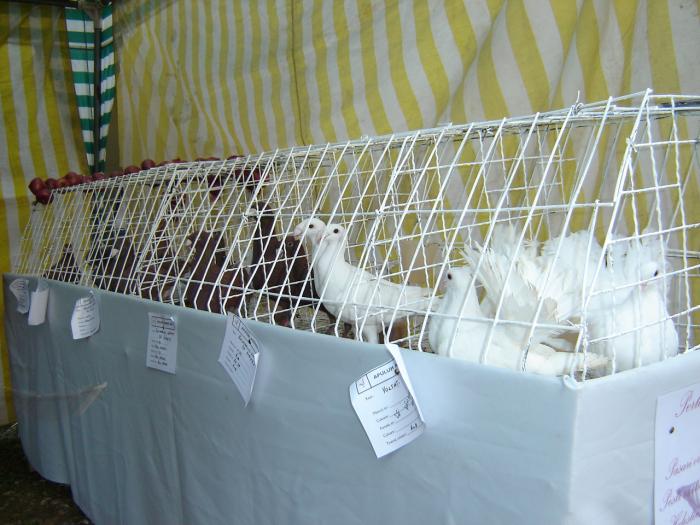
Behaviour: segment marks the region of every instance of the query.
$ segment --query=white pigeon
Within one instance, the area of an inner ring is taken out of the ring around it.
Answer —
[[[501,320],[520,321],[528,325],[511,324],[506,326],[512,339],[526,343],[529,336],[530,325],[534,320],[539,324],[556,325],[560,320],[557,313],[557,303],[554,298],[541,296],[535,286],[524,277],[520,252],[516,258],[511,248],[504,249],[492,244],[491,248],[480,248],[465,247],[464,255],[472,271],[476,273],[477,280],[482,284],[485,292],[481,305],[482,311],[490,317],[496,317]],[[549,328],[536,328],[534,332],[546,338],[558,335],[563,330],[553,330]]]
[[[553,238],[542,244],[541,255],[535,261],[542,277],[534,283],[541,295],[556,300],[559,317],[578,317],[587,329],[587,338],[594,341],[588,349],[610,357],[616,370],[624,370],[658,361],[677,354],[678,350],[678,335],[667,309],[662,280],[656,278],[666,270],[659,236],[648,236],[620,241],[614,238],[605,253],[594,237],[586,229],[566,235]]]
[[[541,269],[538,263],[538,245],[530,241],[522,242],[518,250],[519,234],[510,223],[505,224],[499,223],[494,226],[487,253],[491,255],[491,266],[498,260],[499,266],[500,281],[504,283],[507,275],[511,260],[515,259],[513,271],[519,273],[521,278],[517,284],[521,286],[523,281],[534,287],[541,277]],[[497,308],[502,289],[491,286],[487,291],[482,302],[482,309],[486,315],[494,315]],[[485,250],[476,251],[466,246],[464,255],[472,268],[476,270],[481,253]],[[477,276],[480,280],[481,275],[477,271]],[[509,286],[515,283],[509,282]]]
[[[568,321],[576,311],[571,289],[578,278],[577,272],[569,271],[562,271],[555,265],[555,270],[545,282],[547,269],[545,264],[546,258],[538,255],[539,243],[521,238],[511,223],[494,225],[488,248],[475,249],[470,247],[465,247],[464,254],[466,260],[476,272],[478,280],[484,285],[485,293],[481,304],[484,315],[494,317],[501,302],[499,318],[532,322],[538,301],[542,298],[543,308],[539,320],[548,324],[562,324]],[[573,351],[574,346],[571,340],[559,337],[560,333],[547,330],[544,338],[541,342],[557,350]],[[518,328],[511,324],[513,331]],[[571,332],[563,335],[574,336]]]
[[[595,266],[602,254],[602,250],[595,239],[590,237],[587,231],[577,232],[571,235],[553,238],[540,245],[536,240],[519,239],[520,234],[511,223],[495,224],[488,249],[493,252],[493,258],[500,259],[501,272],[505,275],[511,260],[515,259],[514,268],[526,283],[535,289],[539,295],[549,302],[556,310],[552,312],[558,322],[562,322],[579,314],[581,310],[583,289],[588,289],[592,283]],[[485,298],[487,307],[494,309],[500,297],[501,289],[495,289],[496,294],[487,294]],[[561,248],[557,247],[561,241]]]
[[[359,328],[365,340],[371,343],[378,343],[378,334],[384,325],[405,317],[417,311],[427,310],[433,291],[416,286],[397,284],[380,278],[350,264],[345,259],[345,252],[347,244],[347,233],[345,228],[336,224],[328,224],[322,234],[313,265],[315,287],[321,301],[328,311],[345,322],[354,324]]]
[[[534,341],[555,350],[573,352],[574,344],[563,336],[574,336],[573,332],[556,327],[568,322],[577,312],[577,303],[571,299],[571,287],[579,277],[576,271],[556,271],[551,273],[547,285],[555,282],[558,286],[544,286],[539,289],[532,281],[543,282],[541,277],[545,270],[540,267],[542,257],[537,257],[537,244],[529,241],[522,244],[520,249],[516,250],[518,238],[511,225],[494,229],[491,248],[483,249],[466,248],[464,254],[467,261],[477,274],[477,278],[484,287],[485,293],[483,303],[491,303],[493,309],[492,318],[498,311],[498,319],[521,322],[526,324],[507,323],[502,325],[512,339],[522,346],[527,344],[531,332]],[[596,354],[589,365],[592,368],[600,368],[608,361]],[[531,329],[532,322],[536,323],[535,330]]]
[[[323,233],[327,225],[322,220],[312,217],[301,222],[295,227],[292,233],[295,239],[307,242],[309,250],[313,257],[316,253]]]
[[[602,291],[588,313],[587,320],[589,340],[593,341],[590,348],[609,356],[612,360],[616,371],[626,370],[659,361],[677,354],[679,349],[679,341],[676,329],[667,309],[663,275],[667,269],[659,236],[642,237],[617,242],[612,244],[602,280],[594,288]]]
[[[541,295],[556,299],[560,317],[580,316],[587,296],[593,289],[594,282],[605,282],[609,277],[607,270],[603,267],[596,271],[604,259],[603,250],[595,238],[586,229],[567,235],[562,235],[545,241],[542,245],[541,254],[536,260],[540,271],[540,279],[534,283]],[[612,297],[604,298],[598,295],[593,295],[586,308],[591,311],[607,310],[607,303]],[[616,294],[616,300],[622,300],[627,292],[619,290]]]
[[[484,354],[483,363],[495,366],[517,370],[521,370],[521,356],[528,342],[524,339],[518,341],[518,336],[511,326],[500,324],[493,324],[493,320],[484,316],[475,290],[472,270],[467,267],[451,268],[447,274],[446,293],[437,311],[441,316],[432,315],[429,325],[429,341],[434,351],[440,355],[476,362],[482,362],[482,351]],[[593,354],[558,352],[538,341],[542,336],[534,332],[525,363],[525,370],[542,375],[561,375],[582,370],[586,362],[592,368],[603,366],[607,363],[607,359]],[[490,344],[485,348],[491,336]]]
[[[309,278],[315,283],[315,275],[314,266],[318,256],[318,250],[320,241],[326,227],[325,222],[320,219],[312,217],[301,222],[294,229],[292,234],[295,239],[303,244],[310,255],[309,260]],[[331,319],[332,323],[336,320]],[[314,283],[314,290],[316,286]]]

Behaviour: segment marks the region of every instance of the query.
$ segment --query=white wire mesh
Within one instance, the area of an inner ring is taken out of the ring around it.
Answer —
[[[250,319],[370,341],[393,341],[405,347],[536,372],[558,374],[615,371],[656,361],[697,347],[700,248],[698,196],[700,106],[697,98],[645,93],[533,116],[419,131],[318,146],[301,147],[230,160],[171,164],[132,175],[54,191],[51,205],[35,205],[15,265],[15,272],[62,280],[218,313],[230,311]],[[324,222],[326,238],[298,227],[310,217]]]

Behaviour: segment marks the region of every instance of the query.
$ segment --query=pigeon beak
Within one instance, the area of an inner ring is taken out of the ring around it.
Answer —
[[[193,244],[191,240],[190,239],[186,239],[184,245],[185,243],[185,247],[190,248],[192,245]]]
[[[300,239],[302,235],[302,231],[298,228],[295,228],[292,233],[293,236],[295,240],[299,240]]]

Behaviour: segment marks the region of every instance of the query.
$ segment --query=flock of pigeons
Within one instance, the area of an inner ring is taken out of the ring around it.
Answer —
[[[487,248],[465,247],[464,255],[467,265],[445,269],[445,293],[441,298],[432,290],[381,279],[345,261],[348,231],[341,225],[324,223],[318,219],[306,219],[294,229],[295,238],[307,240],[311,248],[314,287],[324,307],[334,316],[358,328],[364,340],[375,343],[384,326],[411,315],[430,315],[427,325],[429,346],[436,354],[507,368],[548,375],[560,375],[588,370],[620,371],[662,360],[678,353],[678,335],[666,304],[664,251],[660,238],[648,232],[636,237],[616,239],[605,252],[587,230],[551,239],[541,244],[533,241],[523,242],[512,225],[495,225]],[[483,287],[483,298],[479,300],[476,283]]]
[[[635,237],[616,239],[604,250],[586,230],[540,242],[526,241],[511,223],[495,225],[484,247],[477,244],[463,247],[464,266],[441,269],[445,291],[391,282],[347,262],[348,232],[344,226],[310,218],[296,225],[290,236],[275,235],[275,214],[264,205],[256,205],[250,259],[242,264],[228,264],[222,234],[202,230],[187,237],[188,260],[179,262],[165,240],[158,241],[153,258],[172,261],[166,273],[154,264],[144,270],[138,286],[134,287],[133,270],[137,256],[133,243],[124,235],[101,250],[97,272],[108,290],[124,293],[138,293],[147,299],[169,299],[181,276],[186,284],[180,291],[181,302],[187,306],[217,313],[240,312],[248,295],[267,296],[275,325],[291,326],[298,307],[312,306],[326,314],[333,324],[342,322],[345,337],[353,328],[357,338],[372,343],[380,343],[388,329],[410,318],[425,318],[419,340],[427,339],[433,352],[444,356],[547,375],[559,375],[599,370],[603,373],[624,370],[661,360],[678,353],[678,335],[666,304],[664,248],[658,234],[645,233]],[[45,277],[61,279],[61,275],[70,275],[76,283],[81,274],[69,249]],[[170,284],[163,287],[163,276]]]

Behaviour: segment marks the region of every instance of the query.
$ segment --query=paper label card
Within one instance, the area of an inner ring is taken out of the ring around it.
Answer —
[[[350,385],[350,397],[351,401],[378,459],[413,441],[425,431],[425,425],[420,410],[415,400],[415,396],[409,388],[406,379],[405,367],[394,359],[369,371]]]
[[[82,339],[91,336],[99,330],[100,321],[98,305],[94,294],[91,292],[88,296],[81,298],[76,301],[71,320],[71,326],[73,339]]]
[[[260,354],[262,348],[253,334],[243,323],[240,317],[229,314],[227,318],[226,330],[218,362],[223,366],[240,392],[246,406],[250,402]]]
[[[177,332],[175,319],[170,316],[157,313],[149,313],[149,330],[146,359],[146,366],[152,368],[173,374],[176,372],[177,347]]]
[[[700,382],[678,391],[660,396],[657,400],[655,439],[655,481],[654,494],[655,524],[660,525],[675,525],[683,523],[700,523]]]
[[[44,280],[39,280],[37,285],[37,289],[31,293],[31,304],[28,317],[28,325],[33,326],[41,325],[45,322],[49,293],[49,289],[48,285]]]
[[[397,345],[393,343],[387,343],[385,346],[397,364],[400,372],[408,390],[414,401],[419,415],[422,421],[424,422],[423,414],[419,404],[411,381],[401,353],[401,348]]]
[[[10,285],[9,288],[17,300],[17,306],[16,310],[21,314],[26,314],[29,310],[29,284],[28,279],[18,278],[13,281]]]

